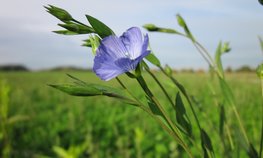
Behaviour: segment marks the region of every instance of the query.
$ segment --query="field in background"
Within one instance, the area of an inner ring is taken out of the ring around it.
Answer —
[[[138,109],[132,106],[123,104],[117,100],[105,97],[93,97],[87,98],[73,97],[47,86],[48,84],[69,83],[72,81],[65,75],[68,73],[87,82],[105,84],[109,86],[120,87],[115,80],[108,82],[100,81],[93,73],[71,71],[73,72],[10,72],[0,73],[0,82],[4,80],[10,88],[9,99],[9,116],[20,115],[25,115],[29,118],[10,126],[9,137],[11,141],[11,151],[12,157],[55,157],[62,154],[75,155],[79,154],[79,157],[114,157],[119,158],[138,157],[147,158],[178,157],[178,151],[176,143],[145,113]],[[222,98],[216,81],[211,82],[217,87],[212,89],[215,93],[211,92],[211,84],[208,74],[200,73],[179,73],[174,75],[186,88],[196,100],[195,109],[201,113],[200,118],[201,124],[208,132],[213,141],[214,151],[219,155],[217,148],[223,147],[219,140],[218,131],[219,110],[215,100]],[[254,73],[230,73],[225,75],[229,82],[235,96],[238,109],[244,122],[250,138],[254,144],[259,144],[261,117],[261,95],[260,82]],[[128,80],[124,75],[121,79],[134,93],[139,98],[144,98],[142,91],[135,81]],[[167,110],[171,107],[165,100],[164,96],[156,84],[152,80],[148,80],[148,83]],[[170,93],[174,98],[176,93],[168,79],[160,74],[157,74],[168,89]],[[189,112],[187,116],[193,116]],[[193,129],[195,134],[198,131]],[[227,111],[230,115],[232,111]],[[171,116],[175,115],[171,112]]]

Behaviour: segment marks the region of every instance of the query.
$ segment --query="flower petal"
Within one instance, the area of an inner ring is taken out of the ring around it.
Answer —
[[[105,53],[112,57],[113,58],[117,59],[120,58],[127,57],[127,53],[128,51],[122,42],[117,36],[112,35],[110,36],[109,36],[105,38],[101,41],[101,45],[99,47],[103,49],[105,51],[102,53]]]
[[[103,80],[107,81],[125,72],[124,71],[124,70],[119,67],[114,63],[114,59],[101,48],[99,47],[97,51],[97,53],[94,59],[94,63],[93,70],[96,74],[98,76]]]
[[[116,59],[115,63],[117,66],[122,68],[124,72],[127,72],[131,70],[134,70],[139,62],[139,61],[132,60],[128,58],[121,58],[117,60]]]
[[[120,38],[124,44],[126,48],[130,54],[130,58],[133,59],[134,59],[140,56],[141,54],[143,42],[143,39],[142,34],[139,28],[135,27],[133,27],[124,32],[123,34]]]

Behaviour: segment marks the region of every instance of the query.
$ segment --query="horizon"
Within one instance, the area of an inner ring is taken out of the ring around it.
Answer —
[[[157,0],[151,1],[149,6],[147,1],[140,1],[124,2],[120,0],[106,1],[102,0],[87,2],[79,2],[72,3],[55,0],[38,2],[38,1],[29,0],[29,3],[24,3],[16,0],[4,1],[0,7],[0,19],[3,23],[0,27],[0,65],[7,64],[21,64],[33,70],[45,69],[67,65],[72,65],[78,67],[91,68],[93,65],[93,57],[90,49],[85,47],[81,47],[82,41],[89,36],[65,36],[52,33],[52,31],[62,29],[57,26],[58,20],[47,13],[44,7],[50,4],[60,7],[66,10],[76,18],[87,24],[84,14],[89,14],[97,18],[109,26],[119,35],[132,26],[137,26],[141,28],[144,33],[149,35],[152,48],[155,54],[160,60],[163,65],[168,64],[175,69],[189,68],[198,69],[208,69],[208,65],[198,53],[189,41],[175,35],[148,32],[141,26],[147,23],[152,23],[158,26],[171,28],[182,31],[176,21],[175,14],[180,13],[184,18],[194,36],[206,47],[213,56],[217,46],[220,40],[230,42],[231,52],[222,56],[222,60],[225,68],[229,67],[236,68],[246,65],[252,68],[256,68],[258,64],[262,62],[262,54],[257,36],[263,36],[262,29],[263,6],[256,1],[240,1],[234,0],[230,2],[226,0],[219,1],[213,0],[206,0],[196,3],[195,1],[179,2],[168,0],[165,3]]]

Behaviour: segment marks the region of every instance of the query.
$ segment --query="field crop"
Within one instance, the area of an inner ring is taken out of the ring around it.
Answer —
[[[0,73],[0,83],[1,94],[7,92],[4,87],[9,90],[6,96],[2,95],[0,99],[1,103],[6,102],[7,110],[7,119],[19,115],[13,123],[6,123],[4,128],[8,131],[5,136],[1,135],[3,141],[0,141],[0,147],[3,151],[5,147],[11,157],[18,157],[22,158],[35,157],[90,157],[94,158],[99,157],[130,158],[128,157],[146,158],[183,157],[179,151],[181,150],[176,143],[161,128],[150,116],[141,110],[108,97],[73,97],[49,87],[48,84],[59,83],[68,83],[72,81],[65,75],[68,73],[90,83],[94,83],[107,84],[98,79],[93,73],[72,71],[73,72],[16,72]],[[211,81],[209,75],[204,73],[176,73],[174,75],[185,87],[195,101],[194,108],[200,113],[199,117],[201,124],[206,130],[213,141],[214,150],[217,157],[221,155],[222,142],[218,136],[219,124],[219,104],[222,97],[216,81]],[[259,149],[261,116],[261,93],[260,82],[254,73],[231,73],[225,76],[230,85],[234,94],[237,107],[250,139],[255,145],[256,149]],[[164,106],[171,116],[175,115],[170,108],[167,101],[157,85],[145,74],[149,86]],[[120,78],[131,90],[139,99],[144,99],[143,91],[136,83],[122,75]],[[177,92],[168,79],[159,73],[155,72],[167,89],[174,99]],[[228,116],[228,121],[234,121],[235,117],[231,118],[232,111],[225,111]],[[121,88],[115,80],[106,83],[118,88]],[[188,112],[191,121],[193,118],[192,113]],[[198,133],[197,128],[193,128],[193,133]],[[193,147],[193,151],[198,153],[198,149]],[[247,154],[241,152],[239,158]],[[234,125],[231,129],[235,129]]]

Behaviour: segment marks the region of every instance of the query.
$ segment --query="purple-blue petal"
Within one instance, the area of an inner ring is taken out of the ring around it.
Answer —
[[[129,53],[132,59],[134,59],[140,56],[141,54],[143,42],[143,36],[139,28],[135,27],[133,27],[129,29],[120,37],[125,46]]]
[[[93,70],[96,74],[98,76],[103,80],[107,81],[111,79],[116,77],[121,74],[135,69],[139,62],[146,56],[151,52],[147,50],[149,41],[147,34],[144,38],[139,28],[134,27],[129,29],[119,38],[113,35],[105,38],[101,41],[101,43],[96,52],[96,55],[94,59],[94,65]]]
[[[125,55],[128,51],[121,40],[116,36],[113,35],[109,36],[105,38],[101,41],[101,43],[99,47],[101,47],[104,51],[104,53],[106,53],[112,57],[113,58],[121,58],[126,57]]]

